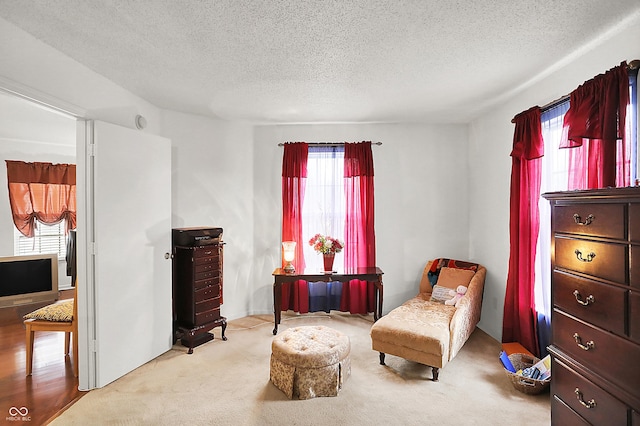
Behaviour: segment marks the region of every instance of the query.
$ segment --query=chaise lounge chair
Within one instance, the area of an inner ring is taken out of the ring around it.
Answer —
[[[390,354],[432,367],[432,381],[438,381],[439,370],[455,357],[474,330],[480,318],[486,269],[479,264],[447,259],[436,259],[427,263],[420,284],[419,294],[397,307],[374,323],[371,329],[372,349],[380,352],[380,364],[385,366],[385,354]],[[454,290],[460,285],[467,286],[467,290],[456,306],[444,304],[444,300],[451,300],[450,289]]]

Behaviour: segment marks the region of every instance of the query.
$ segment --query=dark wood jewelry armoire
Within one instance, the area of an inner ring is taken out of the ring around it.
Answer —
[[[223,253],[222,228],[177,228],[172,230],[173,262],[173,323],[174,343],[180,338],[183,345],[189,348],[188,354],[193,353],[193,348],[213,339],[214,335],[210,331],[218,326],[222,328],[221,336],[225,341],[226,318],[220,315],[220,307],[223,302]]]

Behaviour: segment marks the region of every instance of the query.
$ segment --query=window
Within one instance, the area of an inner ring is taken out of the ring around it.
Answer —
[[[541,194],[548,192],[567,190],[569,177],[569,149],[559,149],[562,136],[564,116],[569,107],[569,101],[566,100],[542,112],[541,117],[542,133],[545,145],[545,154],[542,158],[541,187]],[[535,289],[535,306],[538,313],[550,318],[551,314],[550,307],[550,263],[546,260],[550,258],[550,240],[551,234],[550,213],[550,205],[548,201],[541,197],[538,204],[540,215],[540,226],[536,250],[535,273],[536,280]]]
[[[319,271],[323,269],[322,256],[315,252],[308,242],[315,234],[329,235],[344,242],[344,231],[345,203],[343,170],[344,164],[344,146],[339,146],[311,146],[308,151],[307,164],[307,177],[302,214],[302,228],[306,269]],[[344,256],[335,256],[334,268],[342,269],[344,262]]]
[[[317,150],[305,142],[285,143],[282,174],[283,199],[282,241],[297,241],[296,252],[300,261],[296,267],[311,271],[322,271],[320,262],[313,266],[307,262],[321,261],[317,253],[307,259],[308,241],[316,233],[328,235],[343,240],[345,247],[334,265],[336,269],[374,267],[376,263],[375,254],[373,158],[370,141],[329,145],[329,150]],[[339,310],[365,314],[375,310],[375,292],[373,283],[354,279],[341,289]],[[282,309],[287,310],[290,303],[297,312],[309,312],[309,289],[305,281],[299,280],[291,286],[292,292],[283,290]],[[302,229],[305,215],[315,217],[315,224],[306,219],[306,232]],[[319,157],[317,153],[325,153],[327,158]],[[328,147],[324,142],[320,148]],[[317,191],[322,196],[314,196]],[[309,166],[310,151],[312,159]]]
[[[569,169],[571,148],[565,149],[559,149],[560,142],[562,137],[564,116],[570,106],[568,99],[543,110],[541,117],[541,123],[545,149],[542,159],[541,188],[541,193],[569,190]],[[540,221],[539,235],[536,250],[535,273],[535,303],[536,311],[549,322],[551,315],[550,288],[551,283],[550,256],[550,241],[551,231],[549,202],[541,197],[539,201]],[[631,183],[637,182],[638,148],[638,115],[637,92],[637,78],[630,78],[630,103],[627,109],[626,131],[628,144],[630,162],[625,169],[629,174]],[[544,335],[539,335],[541,349],[545,348],[547,342]],[[542,326],[538,332],[543,333]]]
[[[14,255],[29,255],[49,253],[57,253],[59,260],[64,259],[66,255],[66,237],[64,233],[65,225],[64,220],[56,224],[48,225],[37,221],[37,225],[35,231],[35,236],[31,238],[26,237],[22,234],[14,227]]]

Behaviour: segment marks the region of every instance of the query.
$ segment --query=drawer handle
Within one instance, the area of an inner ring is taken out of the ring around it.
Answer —
[[[578,225],[587,226],[591,224],[595,218],[593,215],[594,214],[589,214],[583,223],[582,221],[581,223],[581,216],[577,214],[575,214],[573,215],[575,223]]]
[[[582,343],[582,340],[578,333],[574,333],[573,337],[577,344],[577,346],[586,351],[587,351],[594,348],[595,344],[592,340],[587,342],[586,345]]]
[[[589,253],[584,259],[582,256],[582,252],[578,249],[576,249],[575,252],[577,259],[583,262],[592,262],[593,258],[597,257],[595,256],[597,255],[593,252]]]
[[[594,399],[589,400],[591,401],[586,401],[583,399],[583,395],[579,388],[575,388],[575,393],[577,396],[578,401],[585,407],[588,409],[594,408],[596,405],[596,403]]]
[[[582,297],[577,289],[573,291],[573,293],[578,303],[584,306],[587,306],[595,302],[595,299],[593,295],[589,295],[583,302]]]

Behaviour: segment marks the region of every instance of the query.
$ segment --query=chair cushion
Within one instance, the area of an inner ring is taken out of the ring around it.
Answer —
[[[421,352],[429,353],[444,358],[445,362],[448,360],[450,336],[449,324],[455,312],[455,307],[429,301],[430,295],[421,294],[407,301],[384,316],[374,323],[371,329],[371,335],[372,339],[391,343],[399,347],[406,347]]]
[[[58,322],[71,322],[73,319],[73,299],[61,301],[44,307],[23,316],[24,319],[30,319],[51,321]]]
[[[475,274],[475,271],[471,270],[455,268],[442,267],[436,284],[440,286],[455,290],[460,285],[468,287],[471,280]]]
[[[318,368],[337,364],[350,354],[350,342],[349,337],[338,331],[324,326],[302,326],[286,330],[272,340],[272,355],[284,363],[298,367],[309,368]]]

